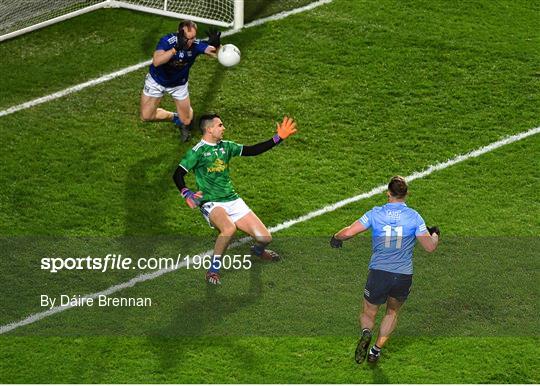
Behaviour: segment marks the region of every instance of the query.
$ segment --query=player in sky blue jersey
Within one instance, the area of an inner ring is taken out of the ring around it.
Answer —
[[[413,266],[412,262],[413,250],[417,239],[427,252],[433,252],[437,248],[440,234],[438,227],[426,227],[425,222],[418,212],[408,207],[405,202],[409,187],[403,177],[395,176],[389,182],[387,191],[388,203],[382,206],[376,206],[351,225],[343,229],[334,235],[329,243],[335,248],[341,248],[343,241],[372,228],[372,254],[369,266],[369,272],[364,292],[363,309],[359,318],[362,331],[355,354],[356,363],[362,363],[367,356],[368,362],[373,363],[378,361],[381,350],[396,326],[399,309],[408,297],[412,283]],[[380,306],[386,302],[386,313],[381,322],[379,334],[375,345],[368,352],[377,313]]]
[[[179,23],[178,32],[165,35],[159,41],[154,52],[152,62],[146,77],[140,104],[140,116],[143,121],[172,121],[178,126],[181,132],[182,141],[186,142],[190,137],[190,130],[193,116],[188,89],[188,81],[190,69],[199,55],[204,54],[216,58],[217,49],[220,45],[220,32],[213,30],[208,31],[208,41],[201,41],[196,39],[197,27],[196,23],[187,20]],[[166,92],[174,98],[177,112],[171,112],[159,107],[161,99]]]

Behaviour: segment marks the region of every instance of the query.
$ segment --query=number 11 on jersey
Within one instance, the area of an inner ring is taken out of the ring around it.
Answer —
[[[393,227],[389,225],[386,225],[382,228],[385,232],[385,247],[387,248],[391,248],[392,230],[393,230],[395,234],[396,243],[395,247],[396,249],[400,249],[402,245],[403,230],[402,226]]]

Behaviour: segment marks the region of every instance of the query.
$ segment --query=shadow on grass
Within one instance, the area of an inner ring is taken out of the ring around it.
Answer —
[[[143,38],[141,42],[141,47],[143,52],[148,54],[151,57],[156,46],[159,38],[156,38],[156,36],[161,36],[164,34],[163,29],[163,24],[164,18],[160,18],[158,23],[152,26],[152,28],[148,29],[146,34]]]
[[[161,199],[171,187],[172,176],[179,160],[177,155],[186,151],[193,143],[193,139],[191,143],[179,144],[178,150],[171,154],[166,153],[153,157],[142,159],[133,165],[130,169],[125,188],[124,208],[126,213],[124,235],[128,236],[141,235],[157,235],[168,233],[164,222],[166,210],[164,200]],[[201,101],[197,106],[200,115],[204,114],[213,104],[226,74],[220,67],[216,67],[214,73]],[[254,19],[263,14],[271,4],[278,1],[262,1],[256,7],[250,6],[250,18]],[[161,27],[162,22],[148,32],[141,44],[145,51],[152,46],[151,39]],[[259,38],[260,33],[251,32],[243,41],[243,47],[247,47]],[[197,128],[193,132],[194,138],[201,136]],[[172,130],[178,130],[170,123],[160,123],[169,125]],[[164,160],[168,160],[166,169],[162,165]],[[194,116],[194,124],[198,117]],[[148,255],[152,255],[150,250]]]
[[[196,352],[201,349],[201,345],[207,342],[207,346],[222,352],[225,351],[238,358],[243,367],[251,368],[254,355],[234,338],[216,340],[209,338],[191,339],[191,337],[203,337],[210,333],[213,325],[223,320],[226,316],[255,303],[260,296],[262,284],[260,277],[262,265],[255,262],[250,272],[250,289],[245,295],[229,297],[220,294],[220,288],[207,286],[205,299],[186,300],[179,294],[179,306],[169,324],[154,332],[148,338],[149,347],[160,358],[161,368],[168,369],[178,365],[188,352]],[[226,74],[222,67],[216,66],[208,86],[201,100],[194,103],[194,121],[193,140],[189,143],[180,145],[179,151],[172,154],[163,154],[141,160],[131,167],[127,181],[124,206],[126,211],[125,232],[126,236],[166,233],[164,200],[160,199],[171,186],[171,179],[177,164],[179,152],[187,150],[200,135],[197,125],[197,117],[207,112],[213,106]],[[263,14],[269,6],[279,0],[260,2],[257,7],[250,8],[250,18],[254,19]],[[253,31],[242,36],[242,48],[246,49],[259,38],[262,32]],[[155,36],[155,27],[141,43],[144,51],[151,47],[150,36]],[[162,169],[152,177],[147,170]],[[170,166],[164,169],[160,166],[165,159]],[[171,130],[177,129],[171,124]],[[152,255],[152,251],[148,251],[148,255]],[[186,338],[178,338],[179,334]]]
[[[236,296],[227,296],[221,294],[222,287],[207,284],[204,298],[185,301],[180,294],[178,307],[174,313],[172,320],[166,325],[150,333],[147,339],[148,345],[152,351],[160,358],[161,369],[165,370],[176,367],[184,361],[186,356],[197,355],[203,350],[210,348],[217,353],[223,354],[224,350],[228,353],[228,357],[232,356],[241,362],[243,368],[252,368],[254,354],[239,342],[235,331],[229,331],[234,336],[227,337],[219,336],[217,340],[212,326],[219,325],[229,315],[234,313],[243,308],[256,304],[262,293],[261,271],[264,263],[254,262],[250,272],[250,279],[249,288],[246,293]],[[232,275],[227,275],[225,279],[230,279]]]
[[[376,364],[374,365],[368,365],[370,368],[372,372],[373,377],[373,381],[371,381],[375,384],[386,384],[390,383],[389,379],[385,374],[383,370]]]
[[[194,127],[193,136],[196,137],[200,136],[201,134],[198,128],[198,121],[197,117],[202,115],[208,113],[210,108],[214,107],[214,101],[219,92],[224,79],[228,71],[221,66],[216,66],[214,70],[213,74],[210,78],[209,86],[206,90],[201,99],[202,103],[200,104],[196,103],[197,110],[194,107]],[[266,10],[274,4],[279,2],[279,0],[265,0],[254,6],[252,3],[249,9],[249,19],[253,20],[259,18],[259,16],[265,14]],[[251,45],[261,37],[264,31],[255,29],[250,29],[248,34],[243,34],[237,39],[241,39],[241,50],[248,50]],[[225,44],[231,42],[231,37],[224,37],[221,44]],[[212,111],[219,114],[220,114],[220,111]]]
[[[158,156],[143,159],[133,165],[130,169],[126,185],[125,203],[126,213],[125,229],[124,234],[128,236],[139,235],[157,234],[165,232],[164,217],[165,209],[160,199],[171,186],[172,176],[179,160],[179,155],[188,150],[200,136],[197,117],[207,112],[211,108],[220,88],[226,73],[221,67],[216,66],[208,86],[200,102],[192,101],[194,108],[194,121],[193,140],[185,144],[179,144],[179,149],[172,154],[165,153]],[[162,22],[148,32],[141,44],[145,51],[152,47],[151,39],[161,27]],[[256,18],[277,0],[261,2],[258,7],[252,10],[251,17]],[[250,31],[252,32],[243,38],[242,46],[247,48],[250,44],[258,39],[261,33]],[[163,169],[152,180],[147,170],[155,170],[156,168]],[[151,123],[147,125],[167,125],[176,132],[177,128],[171,123],[166,122],[162,123]],[[164,160],[169,160],[166,165],[171,165],[164,169],[161,165]],[[191,71],[197,71],[197,65]]]
[[[166,209],[163,197],[167,195],[167,191],[171,188],[172,174],[170,171],[177,162],[170,161],[165,169],[162,165],[163,160],[169,158],[164,154],[158,156],[142,159],[140,160],[131,167],[128,174],[125,189],[124,207],[126,212],[124,235],[129,236],[134,236],[163,235],[165,228],[164,222]]]

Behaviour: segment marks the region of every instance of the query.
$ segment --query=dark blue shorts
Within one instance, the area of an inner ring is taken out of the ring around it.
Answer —
[[[379,305],[384,304],[389,296],[403,302],[407,299],[412,285],[412,274],[403,274],[395,273],[379,270],[369,270],[366,285],[364,291],[364,296],[367,301],[372,304]]]

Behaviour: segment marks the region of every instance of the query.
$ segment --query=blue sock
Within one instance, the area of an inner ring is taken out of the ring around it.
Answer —
[[[170,120],[177,126],[183,126],[183,125],[177,113],[173,113],[173,118]]]
[[[220,263],[221,255],[214,255],[212,258],[212,264],[209,270],[209,272],[215,273],[219,273],[219,269],[221,265]]]
[[[253,245],[251,249],[252,249],[253,253],[257,256],[261,256],[263,253],[265,249],[265,246],[260,244],[256,244],[254,245]]]

